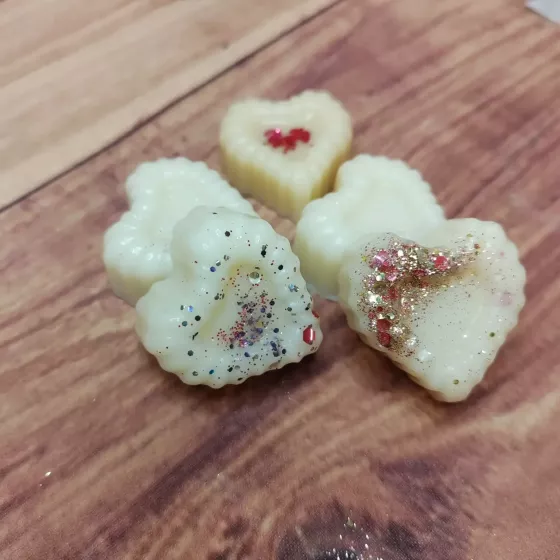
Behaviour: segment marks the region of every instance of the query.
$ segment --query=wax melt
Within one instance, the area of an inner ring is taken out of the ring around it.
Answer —
[[[126,180],[126,192],[130,208],[104,235],[104,261],[110,284],[116,294],[133,306],[155,281],[165,278],[171,269],[169,250],[173,226],[193,208],[200,205],[218,203],[222,206],[254,215],[253,207],[216,172],[209,169],[203,162],[193,162],[185,158],[175,158],[143,163]]]
[[[391,231],[406,237],[412,237],[423,230],[432,228],[444,221],[444,214],[433,195],[429,184],[424,181],[418,171],[412,169],[402,161],[362,154],[343,164],[337,174],[335,191],[307,205],[298,224],[294,244],[294,251],[300,258],[303,276],[323,298],[335,299],[338,291],[338,274],[344,253],[358,239],[368,233]]]
[[[350,116],[339,101],[324,91],[306,91],[286,101],[275,101],[251,99],[236,103],[230,107],[221,125],[220,142],[225,173],[233,185],[242,192],[253,196],[280,214],[297,221],[304,206],[313,199],[322,196],[331,189],[338,167],[348,156],[352,140],[352,126]]]
[[[229,384],[238,384],[250,377],[299,361],[319,348],[322,338],[319,322],[312,308],[313,303],[299,270],[299,260],[292,252],[288,240],[275,233],[271,226],[260,218],[222,208],[197,207],[175,226],[171,246],[172,271],[166,279],[155,283],[137,305],[137,332],[146,350],[154,355],[163,369],[177,375],[184,383],[192,385],[203,384],[216,388]]]
[[[457,219],[448,221],[411,241],[391,233],[375,234],[364,237],[345,255],[340,272],[340,302],[345,310],[349,324],[369,346],[386,354],[416,382],[426,388],[436,399],[451,402],[463,400],[482,379],[517,320],[525,301],[524,293],[525,271],[519,260],[517,248],[506,236],[500,224],[472,219]]]

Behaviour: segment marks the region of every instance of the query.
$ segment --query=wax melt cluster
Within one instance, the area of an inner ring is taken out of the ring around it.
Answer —
[[[325,92],[307,91],[286,101],[246,100],[232,104],[222,122],[219,139],[227,181],[201,163],[179,158],[141,164],[125,184],[130,208],[105,234],[104,261],[114,292],[137,309],[136,331],[145,348],[156,357],[161,367],[191,385],[204,384],[217,388],[299,361],[318,350],[323,338],[311,293],[340,302],[350,326],[368,346],[385,354],[437,399],[452,402],[464,400],[482,379],[517,320],[524,303],[525,272],[515,247],[498,224],[471,219],[448,219],[421,174],[401,161],[363,154],[348,161],[352,139],[351,117],[341,103]],[[294,247],[261,219],[240,193],[248,194],[297,223]]]

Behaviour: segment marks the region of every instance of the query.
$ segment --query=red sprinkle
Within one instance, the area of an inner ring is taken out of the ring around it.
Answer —
[[[378,341],[381,345],[385,347],[389,347],[392,339],[390,334],[386,332],[378,332],[377,335]]]
[[[444,271],[448,269],[449,267],[449,262],[448,258],[442,255],[438,255],[434,260],[434,265],[436,269],[440,271]]]
[[[286,135],[283,140],[284,142],[284,151],[285,153],[289,151],[294,150],[296,149],[297,139],[290,135]]]
[[[386,319],[378,319],[376,324],[378,332],[386,332],[390,329],[391,325],[390,321]]]
[[[289,135],[296,139],[305,143],[307,143],[310,141],[311,135],[309,131],[303,128],[295,128],[290,130]]]
[[[388,298],[390,301],[394,301],[398,299],[399,295],[397,288],[394,286],[390,286],[390,287],[388,291]]]
[[[380,267],[380,270],[385,273],[385,276],[388,281],[391,282],[395,281],[399,276],[399,274],[395,266],[389,265],[384,265]]]
[[[272,147],[277,148],[283,146],[284,138],[281,129],[272,129],[265,131],[264,135],[268,142]]]
[[[319,314],[314,310],[312,310],[312,313],[314,317],[319,318]]]
[[[275,128],[264,131],[264,137],[269,145],[274,148],[284,148],[284,153],[295,150],[298,142],[307,143],[311,140],[311,133],[307,130],[303,128],[295,128],[290,130],[288,134],[285,135],[280,128]]]
[[[303,340],[306,344],[311,345],[315,340],[316,335],[314,330],[312,326],[310,324],[303,332]]]

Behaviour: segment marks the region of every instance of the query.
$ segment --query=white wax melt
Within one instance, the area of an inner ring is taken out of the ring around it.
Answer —
[[[366,236],[347,252],[340,273],[340,302],[345,310],[350,327],[357,331],[366,344],[386,354],[438,400],[453,402],[465,399],[484,376],[510,331],[517,323],[519,313],[524,304],[525,271],[519,260],[517,248],[506,236],[499,224],[472,219],[451,220],[411,241],[387,233]]]
[[[145,348],[156,357],[162,368],[177,375],[185,383],[193,385],[204,384],[216,388],[229,384],[238,384],[250,377],[299,361],[319,348],[322,338],[319,322],[312,310],[312,300],[299,269],[299,262],[286,239],[276,233],[268,223],[260,218],[220,208],[198,207],[176,225],[171,245],[172,270],[166,279],[154,284],[137,305],[137,331]]]
[[[328,93],[321,91],[307,91],[286,101],[251,99],[239,102],[231,106],[222,123],[220,137],[224,170],[230,182],[242,192],[253,196],[280,214],[297,221],[304,206],[313,199],[322,196],[331,189],[337,169],[348,156],[352,140],[352,126],[350,116],[341,104]]]
[[[366,155],[360,155],[342,165],[338,172],[334,192],[307,205],[298,224],[294,244],[294,251],[300,259],[303,275],[322,297],[335,299],[338,292],[338,275],[344,252],[365,234],[379,232],[391,231],[406,237],[413,237],[424,230],[433,228],[444,221],[444,214],[433,195],[430,186],[422,178],[419,172],[410,168],[402,161]]]
[[[133,306],[155,281],[165,278],[172,268],[169,248],[173,226],[193,208],[200,205],[214,204],[254,215],[252,205],[214,171],[201,162],[193,162],[185,158],[159,160],[142,164],[127,178],[126,189],[130,210],[124,213],[120,220],[109,228],[104,237],[104,261],[111,286],[117,295]]]

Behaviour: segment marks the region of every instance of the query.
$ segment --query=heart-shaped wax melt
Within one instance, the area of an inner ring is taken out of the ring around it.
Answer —
[[[322,196],[331,189],[338,167],[348,157],[352,139],[352,128],[350,116],[341,104],[328,93],[320,91],[306,91],[285,101],[275,101],[252,99],[239,102],[230,107],[221,125],[220,141],[224,171],[231,183],[243,193],[251,195],[282,215],[297,221],[305,205],[314,199]]]
[[[211,170],[203,162],[194,162],[184,158],[165,159],[142,163],[126,180],[126,191],[130,209],[122,215],[120,219],[107,230],[104,240],[104,261],[111,286],[116,295],[133,305],[145,294],[153,283],[166,277],[171,270],[171,258],[169,252],[173,226],[196,206],[207,204],[216,204],[239,211],[254,214],[252,206],[215,171]]]
[[[417,241],[411,241],[390,233],[371,235],[361,240],[345,256],[340,272],[340,302],[345,310],[350,327],[357,331],[366,344],[386,354],[438,400],[453,402],[465,399],[484,376],[510,331],[517,323],[519,313],[524,304],[525,271],[519,260],[517,248],[507,237],[499,224],[471,219],[448,220],[439,227],[416,237]]]
[[[292,252],[288,240],[275,232],[268,222],[256,217],[222,208],[201,207],[195,209],[175,226],[171,246],[172,270],[166,279],[154,284],[137,305],[137,331],[146,349],[156,357],[162,368],[179,376],[183,382],[191,385],[204,384],[217,388],[230,384],[238,384],[250,377],[300,361],[309,354],[316,352],[322,342],[322,333],[304,280],[299,271],[299,261]]]
[[[404,162],[380,156],[375,157],[362,154],[343,164],[337,174],[335,191],[311,203],[305,208],[298,224],[294,244],[294,251],[300,258],[303,276],[322,297],[335,299],[338,292],[338,275],[344,252],[364,234],[391,231],[405,237],[412,237],[424,230],[433,228],[444,221],[444,214],[433,195],[429,184],[424,181],[419,172],[408,167]]]

